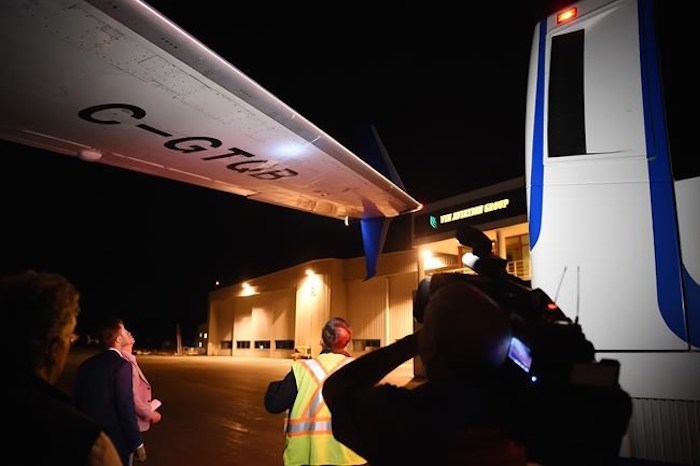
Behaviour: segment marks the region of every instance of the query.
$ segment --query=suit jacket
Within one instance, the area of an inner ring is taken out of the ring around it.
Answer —
[[[140,369],[136,360],[135,355],[127,353],[121,353],[124,358],[132,364],[132,376],[134,399],[134,404],[137,417],[137,423],[141,432],[147,431],[151,424],[150,419],[153,409],[151,404],[152,398],[152,388],[146,377]]]
[[[75,401],[78,408],[99,423],[111,439],[122,457],[133,452],[143,443],[136,419],[134,404],[132,380],[132,366],[117,350],[109,349],[92,356],[81,363],[77,370],[75,384]]]

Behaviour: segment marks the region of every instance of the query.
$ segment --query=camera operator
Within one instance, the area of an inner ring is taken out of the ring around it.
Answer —
[[[404,464],[427,464],[434,465],[467,464],[510,466],[527,464],[525,449],[511,434],[513,430],[511,423],[516,402],[500,382],[496,371],[506,358],[511,332],[509,313],[474,285],[464,282],[452,282],[436,290],[427,305],[422,327],[415,333],[357,359],[335,372],[324,383],[323,396],[332,414],[333,435],[340,441],[364,457],[374,466]],[[426,382],[414,388],[399,387],[389,384],[376,385],[390,372],[405,361],[420,354],[427,378]]]

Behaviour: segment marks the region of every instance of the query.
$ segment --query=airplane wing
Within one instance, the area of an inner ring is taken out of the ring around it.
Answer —
[[[0,47],[5,65],[0,70],[0,96],[4,110],[0,114],[0,138],[68,155],[240,195],[255,200],[347,221],[387,219],[418,210],[423,206],[397,185],[164,16],[141,0],[13,0],[0,2]]]

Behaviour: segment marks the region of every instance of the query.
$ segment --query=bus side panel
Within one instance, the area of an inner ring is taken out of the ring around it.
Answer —
[[[690,341],[694,349],[700,349],[700,205],[700,178],[696,177],[675,182],[675,193],[679,223],[679,229],[683,268],[683,282],[686,298],[686,313],[688,317],[688,325]]]
[[[533,285],[547,292],[572,319],[577,313],[585,333],[598,350],[688,350],[688,337],[682,299],[681,274],[673,198],[668,196],[673,191],[672,178],[657,167],[669,164],[667,154],[657,153],[650,143],[650,110],[646,108],[649,89],[643,81],[637,2],[633,0],[585,0],[578,3],[580,17],[574,22],[557,28],[552,17],[535,37],[531,67],[538,71],[530,75],[528,105],[527,176]],[[583,134],[586,139],[574,145],[559,139],[564,134]],[[580,125],[575,131],[558,131],[568,125]],[[582,70],[583,77],[568,76],[571,70]],[[671,216],[672,222],[662,218],[662,211]],[[578,111],[581,117],[570,117]]]

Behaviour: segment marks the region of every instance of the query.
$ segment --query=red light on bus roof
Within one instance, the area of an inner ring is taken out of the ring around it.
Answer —
[[[572,20],[576,18],[578,12],[576,7],[571,7],[557,14],[556,19],[556,24],[558,25]]]

